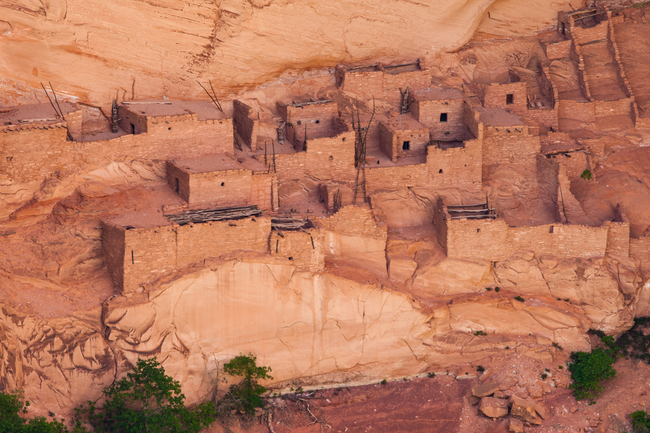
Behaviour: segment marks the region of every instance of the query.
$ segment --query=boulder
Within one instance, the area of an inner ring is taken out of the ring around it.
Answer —
[[[498,384],[492,382],[488,382],[483,384],[472,386],[472,395],[481,398],[490,396],[496,392],[499,388],[499,384]]]
[[[508,430],[509,432],[518,433],[524,433],[524,426],[523,422],[515,418],[511,418],[510,421]]]
[[[488,417],[493,418],[500,418],[506,416],[508,413],[508,401],[504,399],[498,399],[491,397],[485,397],[481,399],[479,406],[479,411]]]
[[[538,425],[542,424],[542,420],[540,418],[537,414],[535,407],[539,404],[518,397],[514,394],[509,401],[509,405],[511,405],[511,410],[510,412],[513,417],[525,422]]]

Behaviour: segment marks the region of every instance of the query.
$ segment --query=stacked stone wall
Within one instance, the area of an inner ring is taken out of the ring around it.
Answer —
[[[630,253],[630,227],[629,222],[625,221],[626,222],[608,222],[609,227],[606,253],[609,255],[615,255],[625,257],[629,257]]]
[[[68,130],[71,136],[75,140],[80,140],[82,137],[83,110],[76,110],[65,115],[65,120],[67,124]]]
[[[190,206],[213,204],[215,207],[222,208],[233,206],[242,206],[251,204],[252,180],[252,171],[241,169],[239,170],[226,170],[202,173],[191,173],[189,177],[189,188],[190,192],[188,202]]]
[[[322,231],[317,229],[310,229],[306,231],[283,231],[282,236],[274,230],[271,234],[269,244],[271,255],[284,258],[290,261],[300,270],[314,272],[322,272],[325,266],[324,247],[324,235]]]
[[[238,100],[233,100],[233,120],[236,133],[246,145],[250,147],[251,151],[257,151],[257,140],[259,125],[259,121],[256,114],[250,106]]]
[[[177,234],[170,224],[169,226],[131,229],[117,228],[124,231],[123,270],[123,285],[118,287],[124,294],[135,293],[139,292],[141,287],[147,283],[152,282],[177,269]],[[113,280],[119,285],[119,277]],[[112,274],[116,272],[109,269]],[[118,266],[117,272],[121,271]]]
[[[232,119],[193,121],[191,116],[184,121],[166,123],[166,120],[159,120],[152,128],[153,132],[134,135],[130,134],[107,140],[74,143],[75,157],[89,164],[98,164],[107,160],[134,159],[158,159],[162,160],[183,159],[190,159],[220,153],[233,152],[233,130]]]
[[[520,164],[531,166],[535,166],[535,159],[541,148],[539,136],[530,135],[527,126],[514,126],[510,127],[490,127],[486,128],[483,144],[483,170],[485,173],[490,166],[507,163]]]
[[[508,227],[504,220],[477,220],[465,219],[451,220],[447,218],[447,254],[449,258],[468,259],[479,259],[491,261],[503,260],[511,256],[518,251],[531,251],[538,255],[553,255],[558,257],[575,258],[589,258],[604,257],[608,248],[608,239],[610,235],[609,224],[599,227],[592,227],[580,225],[548,224],[537,226],[515,227]],[[618,238],[623,235],[623,231],[616,228],[612,234],[612,250],[619,250],[621,243]]]
[[[226,256],[236,251],[250,251],[260,253],[268,253],[268,241],[271,230],[271,222],[269,217],[255,217],[246,219],[223,221],[216,221],[197,224],[189,224],[182,226],[173,225],[177,233],[176,268],[180,269],[202,261],[210,257],[221,257]]]
[[[464,141],[464,147],[451,148],[444,150],[434,145],[427,146],[427,164],[420,164],[389,167],[374,167],[366,169],[366,177],[367,189],[369,193],[387,189],[400,189],[408,187],[422,187],[437,190],[451,188],[456,188],[471,191],[479,191],[482,186],[482,156],[481,133],[478,139]]]
[[[467,135],[465,102],[461,99],[453,100],[424,100],[420,101],[416,100],[411,104],[412,113],[418,121],[430,129],[430,135],[432,140],[439,141],[449,141],[466,138]],[[442,113],[447,114],[445,123],[440,120]]]
[[[0,173],[4,173],[16,182],[29,182],[47,177],[56,172],[62,173],[73,169],[74,150],[74,142],[66,142],[67,132],[65,122],[45,125],[40,124],[20,125],[12,125],[0,127]]]
[[[171,189],[177,193],[184,200],[189,203],[190,201],[190,174],[187,172],[182,170],[171,161],[167,161],[166,166],[167,181]]]
[[[570,58],[571,46],[572,42],[570,40],[566,40],[554,44],[550,44],[545,46],[547,58],[550,60],[559,59]]]
[[[277,184],[274,174],[267,172],[253,172],[251,182],[250,203],[257,205],[259,209],[266,210],[277,210],[278,206],[274,201],[277,200]]]
[[[387,238],[387,226],[378,224],[372,209],[368,207],[362,206],[349,205],[343,207],[330,217],[319,218],[318,223],[323,229],[337,232],[343,234],[385,239]]]
[[[146,228],[131,228],[104,224],[103,236],[103,246],[109,271],[115,283],[124,294],[137,293],[141,287],[177,270],[202,262],[206,259],[227,256],[236,251],[250,251],[260,253],[267,253],[271,224],[270,218],[257,217],[238,220],[217,221],[179,226],[175,224]]]
[[[524,81],[519,81],[505,84],[493,84],[484,86],[483,106],[487,108],[494,107],[507,108],[517,114],[522,114],[526,112],[527,108],[527,83]],[[508,104],[508,95],[512,95],[512,102]]]

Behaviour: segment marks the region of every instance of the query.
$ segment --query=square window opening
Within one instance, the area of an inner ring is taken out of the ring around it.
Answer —
[[[440,122],[447,122],[448,120],[448,113],[441,113],[440,116]]]
[[[514,94],[507,94],[506,97],[506,104],[509,105],[513,104],[514,102]]]
[[[403,150],[410,150],[410,141],[404,141],[402,147]]]

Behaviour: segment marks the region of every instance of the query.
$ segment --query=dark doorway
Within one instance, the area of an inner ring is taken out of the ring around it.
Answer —
[[[440,116],[440,122],[447,122],[448,120],[448,114],[446,113],[441,113]]]
[[[410,150],[410,141],[404,141],[403,144],[402,149],[405,150]]]
[[[135,125],[131,123],[130,125],[131,127],[131,132],[134,136],[135,134]]]
[[[506,97],[506,104],[509,105],[514,103],[514,94],[507,94]]]
[[[177,178],[175,178],[174,189],[176,193],[179,193],[179,179]]]

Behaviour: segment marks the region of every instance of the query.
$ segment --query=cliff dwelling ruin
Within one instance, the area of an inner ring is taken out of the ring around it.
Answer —
[[[24,389],[38,414],[71,412],[78,403],[100,397],[101,390],[143,357],[156,356],[182,387],[191,404],[211,397],[224,362],[241,353],[254,353],[262,363],[273,367],[273,391],[375,384],[384,379],[444,376],[440,381],[482,378],[504,382],[510,373],[497,367],[501,361],[521,373],[519,383],[482,397],[513,391],[555,410],[539,429],[553,425],[614,431],[614,421],[577,420],[554,399],[571,384],[565,366],[572,351],[589,351],[595,343],[589,329],[618,337],[650,313],[650,86],[650,7],[610,2],[557,6],[546,25],[533,30],[529,21],[511,35],[495,20],[471,27],[434,53],[427,48],[374,50],[350,47],[356,54],[308,54],[300,41],[295,48],[299,61],[259,56],[269,70],[244,84],[245,58],[232,59],[227,73],[212,64],[214,56],[237,56],[229,40],[218,25],[208,47],[186,64],[169,63],[189,78],[115,84],[111,75],[74,86],[63,81],[40,87],[54,74],[43,67],[26,74],[0,76],[0,361],[0,390]],[[265,1],[219,9],[223,20],[269,14],[281,5]],[[62,16],[49,6],[30,12],[38,20],[61,24],[80,17],[74,0]],[[0,44],[19,44],[27,25],[0,19]],[[444,404],[457,423],[440,431],[473,431],[460,407]],[[551,366],[556,369],[545,383],[522,371]],[[514,24],[504,5],[484,10]],[[494,430],[472,410],[482,431],[508,431],[504,421]],[[384,424],[383,431],[400,431],[394,424]],[[477,376],[478,365],[493,372]],[[470,384],[455,387],[469,394]]]

